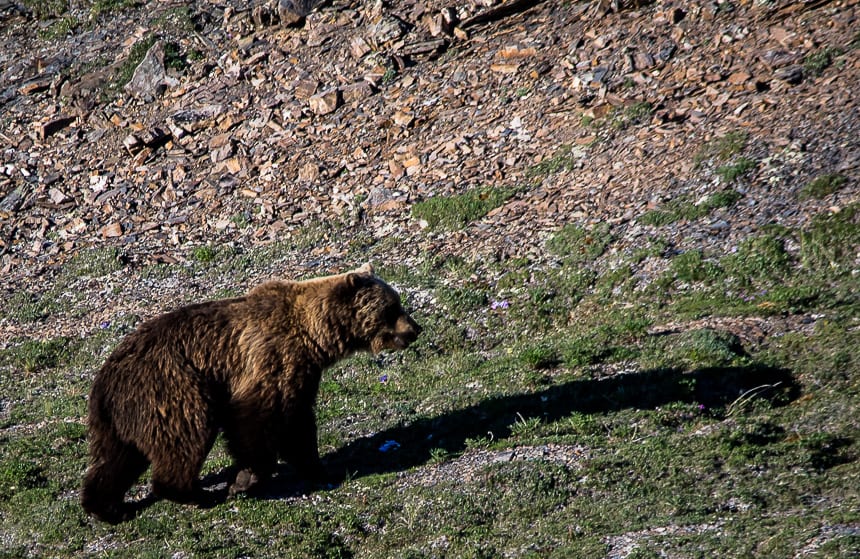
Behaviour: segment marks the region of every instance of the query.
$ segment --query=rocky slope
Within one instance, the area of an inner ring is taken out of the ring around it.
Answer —
[[[669,252],[697,248],[716,255],[733,251],[741,239],[769,224],[803,226],[813,215],[838,210],[857,200],[860,153],[858,2],[848,1],[627,2],[481,1],[455,7],[439,1],[331,2],[298,19],[292,5],[234,2],[73,3],[71,10],[48,3],[3,1],[0,7],[0,279],[6,310],[20,304],[22,292],[38,300],[75,257],[114,246],[126,267],[109,277],[66,285],[89,300],[74,312],[48,315],[36,322],[0,317],[3,344],[17,335],[40,337],[89,331],[121,311],[150,313],[193,295],[245,287],[206,278],[153,280],[144,273],[150,263],[187,263],[199,247],[228,247],[240,254],[270,243],[293,247],[276,260],[253,267],[243,281],[273,274],[289,276],[343,269],[364,257],[412,265],[428,254],[453,255],[489,263],[517,257],[545,263],[544,239],[565,224],[611,224],[616,238],[602,264],[606,266],[660,234]],[[461,229],[434,229],[411,210],[420,201],[484,188],[503,192],[504,203]],[[732,199],[710,212],[660,225],[639,219],[651,210],[671,210],[679,199],[698,205],[729,191]],[[666,265],[662,258],[644,259],[639,272],[646,281]],[[809,196],[809,184],[819,177],[839,177],[825,193]]]

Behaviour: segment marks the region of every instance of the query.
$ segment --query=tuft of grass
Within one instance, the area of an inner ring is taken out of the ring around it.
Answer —
[[[430,228],[435,229],[456,230],[461,229],[471,222],[484,216],[490,211],[500,206],[513,195],[513,191],[492,187],[471,190],[459,195],[449,196],[434,196],[416,203],[412,207],[412,216],[417,219],[426,221]]]
[[[800,190],[799,197],[802,200],[812,198],[819,199],[823,198],[835,192],[839,189],[846,183],[847,179],[844,175],[838,174],[825,174],[817,177],[811,181]]]
[[[745,157],[741,157],[732,163],[718,167],[715,172],[721,179],[723,183],[730,184],[756,167],[757,163],[752,159]]]
[[[576,224],[567,224],[547,241],[546,246],[550,252],[564,258],[572,263],[586,263],[593,262],[603,254],[613,239],[609,225],[605,223],[594,225],[591,229],[586,229]]]
[[[192,259],[201,263],[211,263],[216,260],[218,253],[214,247],[207,245],[196,247],[192,250],[191,255]]]
[[[698,219],[708,215],[717,208],[730,207],[736,203],[742,196],[738,191],[731,189],[726,189],[707,196],[698,203],[693,203],[686,197],[680,197],[669,202],[664,208],[651,210],[639,217],[638,221],[643,224],[655,226],[662,226],[670,224],[682,219],[691,220]]]
[[[468,311],[484,307],[488,304],[488,294],[483,290],[478,288],[470,287],[457,288],[444,286],[434,290],[441,304],[449,311],[454,314],[462,314]]]
[[[23,5],[39,20],[43,21],[64,16],[69,11],[69,3],[64,0],[22,0]]]
[[[24,323],[35,322],[43,318],[49,314],[51,304],[48,297],[41,297],[31,292],[22,290],[17,292],[10,297],[4,306],[5,315],[14,320]]]
[[[387,67],[381,78],[381,83],[384,85],[388,85],[394,82],[398,76],[398,72],[396,68],[392,65]]]
[[[520,351],[518,357],[520,361],[529,367],[536,370],[548,369],[554,367],[560,363],[560,358],[557,348],[550,344],[543,342],[541,343],[527,346]]]
[[[186,58],[180,54],[180,46],[174,42],[166,42],[164,45],[164,64],[166,68],[178,71],[183,71],[188,65]]]
[[[27,490],[45,486],[47,481],[44,475],[43,469],[38,466],[32,459],[11,458],[0,462],[0,501],[9,500],[13,495]]]
[[[72,354],[70,341],[66,338],[55,338],[47,340],[24,339],[0,352],[0,363],[6,363],[27,373],[31,373],[47,369],[52,369],[70,362]]]
[[[709,281],[718,278],[722,275],[722,271],[720,267],[709,261],[705,260],[701,250],[693,249],[680,254],[674,257],[671,261],[669,269],[678,280],[689,283]]]
[[[42,40],[53,40],[63,38],[73,33],[81,24],[77,17],[73,16],[64,16],[54,21],[46,28],[39,30],[38,35]]]
[[[716,159],[719,161],[725,161],[742,151],[746,145],[748,140],[748,133],[741,130],[738,130],[729,132],[723,136],[714,139],[706,143],[694,157],[694,162],[697,166],[701,165],[704,161],[711,159]]]
[[[136,0],[94,0],[90,8],[90,17],[96,19],[103,15],[114,13],[136,6]]]
[[[790,272],[792,264],[792,260],[785,248],[785,243],[783,239],[774,235],[764,235],[746,240],[741,243],[736,253],[723,258],[720,263],[727,276],[741,285],[748,287],[768,287],[783,282]]]
[[[617,129],[625,129],[631,126],[648,122],[654,112],[654,108],[651,103],[642,101],[627,106],[613,117],[611,125]]]
[[[551,157],[545,159],[526,170],[525,177],[531,178],[549,175],[564,171],[569,171],[575,169],[584,156],[585,152],[580,148],[576,147],[571,144],[562,144]]]
[[[745,353],[737,336],[731,333],[705,328],[706,329],[693,330],[679,335],[677,340],[670,348],[670,362],[676,365],[681,365],[689,369],[698,369],[712,367],[724,367],[741,365],[745,363]]]
[[[822,74],[833,62],[834,58],[840,56],[843,52],[842,48],[826,46],[816,51],[809,53],[804,57],[803,64],[803,68],[809,75],[818,76]]]
[[[63,272],[70,277],[101,277],[117,271],[123,268],[125,264],[125,259],[117,247],[103,247],[79,252],[65,265]]]
[[[825,214],[815,217],[809,227],[800,232],[800,260],[803,267],[811,271],[819,270],[830,276],[840,273],[852,273],[855,266],[853,259],[856,258],[857,249],[860,244],[860,204],[854,203],[833,214]]]

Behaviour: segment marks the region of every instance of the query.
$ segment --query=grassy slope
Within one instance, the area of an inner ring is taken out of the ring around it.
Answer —
[[[203,511],[159,501],[118,529],[96,524],[81,515],[76,492],[85,463],[85,398],[91,371],[137,319],[119,320],[79,339],[21,341],[3,352],[0,505],[6,554],[66,556],[88,553],[162,555],[182,551],[202,556],[391,557],[599,556],[630,535],[641,557],[664,550],[675,556],[788,556],[806,547],[823,557],[858,549],[858,360],[857,299],[852,264],[858,241],[858,208],[852,207],[820,218],[803,231],[776,230],[748,239],[734,256],[683,253],[669,257],[667,272],[643,286],[629,270],[646,255],[637,250],[604,272],[599,265],[614,240],[610,227],[564,228],[545,244],[553,266],[510,261],[500,265],[428,257],[418,270],[381,266],[381,273],[404,289],[405,297],[432,296],[437,302],[415,310],[428,332],[414,348],[397,355],[356,357],[329,373],[320,397],[321,443],[331,468],[346,479],[329,488],[306,488],[285,469],[274,499],[240,498]],[[712,316],[803,316],[811,333],[789,333],[758,347],[716,327],[649,333],[656,323]],[[261,254],[201,251],[194,268],[160,271],[204,276],[242,273],[238,262],[278,256],[271,247]],[[128,270],[115,253],[95,252],[91,261],[79,260],[54,281],[57,287],[73,285],[77,277],[135,273],[152,277],[152,269]],[[49,291],[38,300],[5,311],[21,313],[20,320],[38,320],[38,307],[58,298]],[[219,445],[206,468],[213,484],[229,461]],[[525,461],[500,451],[518,449],[532,458]],[[390,439],[401,446],[384,454],[378,448]],[[440,211],[463,211],[457,202]]]

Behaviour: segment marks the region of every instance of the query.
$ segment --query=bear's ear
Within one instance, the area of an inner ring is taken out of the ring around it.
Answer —
[[[375,272],[372,264],[368,262],[364,264],[360,267],[352,271],[355,273],[373,276]]]
[[[367,263],[362,266],[345,274],[345,284],[351,288],[356,288],[364,286],[373,281],[374,271],[373,266],[369,263]]]

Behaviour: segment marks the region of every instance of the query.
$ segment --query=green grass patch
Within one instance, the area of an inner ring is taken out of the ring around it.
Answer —
[[[317,557],[603,557],[631,547],[630,556],[669,554],[686,557],[796,556],[814,548],[822,556],[853,556],[860,550],[853,533],[860,520],[860,445],[856,429],[860,336],[856,290],[857,207],[817,216],[801,230],[771,226],[740,242],[732,254],[713,254],[695,247],[677,254],[665,240],[643,236],[642,246],[615,250],[613,228],[566,224],[547,240],[545,256],[487,261],[423,252],[406,259],[387,257],[400,240],[368,241],[380,276],[399,285],[406,301],[422,301],[413,314],[425,330],[417,342],[404,352],[357,355],[324,372],[317,411],[323,459],[337,481],[329,485],[309,485],[283,464],[267,496],[232,498],[206,509],[154,500],[129,522],[108,527],[85,517],[77,501],[86,460],[86,397],[95,369],[140,318],[124,315],[67,340],[11,340],[0,353],[0,508],[5,556],[74,556]],[[150,281],[213,274],[223,286],[279,270],[294,251],[315,251],[330,245],[344,249],[347,223],[312,224],[266,247],[222,252],[221,246],[188,247],[188,263],[157,270],[127,269]],[[104,283],[87,279],[127,270],[116,251],[47,275],[40,295]],[[205,484],[218,492],[231,461],[222,436],[204,466]],[[759,340],[750,328],[774,314],[799,329]],[[642,260],[667,260],[665,276],[649,285],[635,283]],[[146,495],[150,473],[145,473],[133,494]],[[692,317],[708,317],[707,325],[686,322]],[[731,320],[737,313],[757,320]]]
[[[41,39],[46,40],[50,40],[61,39],[75,32],[81,25],[81,23],[76,16],[64,16],[51,23],[48,27],[39,30],[38,34]]]
[[[809,226],[798,231],[772,227],[762,234],[743,240],[734,252],[718,259],[709,257],[696,250],[686,252],[673,257],[665,274],[645,290],[654,297],[668,303],[673,312],[690,317],[699,317],[711,314],[746,315],[767,315],[798,312],[815,308],[833,308],[846,317],[858,309],[858,299],[852,286],[855,270],[853,259],[860,242],[856,205],[851,205],[834,214],[823,214],[814,218]],[[800,249],[789,253],[786,247],[789,242]]]
[[[63,270],[63,273],[75,277],[101,277],[117,271],[123,268],[124,264],[124,258],[118,249],[114,247],[107,247],[103,248],[91,249],[80,251],[68,261]]]
[[[681,366],[691,370],[701,368],[736,366],[746,364],[745,353],[737,336],[729,333],[706,328],[707,329],[694,330],[680,335],[678,340],[671,345],[669,362],[676,366]]]
[[[719,266],[704,258],[702,251],[694,249],[680,254],[674,257],[671,261],[669,270],[678,280],[689,283],[700,282],[717,279],[721,276],[723,272]]]
[[[810,271],[820,270],[827,271],[831,274],[838,271],[847,272],[852,269],[857,247],[860,242],[860,204],[855,203],[834,214],[823,214],[815,217],[809,227],[800,232],[800,256],[801,264]]]
[[[68,12],[69,6],[68,2],[63,0],[22,0],[22,4],[39,20],[43,21],[64,16]]]
[[[715,159],[719,161],[725,161],[739,153],[745,148],[748,141],[748,133],[741,130],[736,130],[727,133],[706,143],[694,157],[694,161],[697,166],[708,160]]]
[[[825,174],[817,177],[805,185],[800,192],[798,197],[802,200],[812,198],[821,199],[837,191],[847,182],[847,178],[843,175],[839,174]]]
[[[831,65],[836,57],[840,56],[844,52],[841,48],[829,46],[826,46],[814,52],[809,53],[804,57],[803,64],[804,69],[810,76],[819,76]]]
[[[723,258],[720,263],[727,275],[737,282],[747,287],[756,286],[769,286],[782,282],[791,271],[792,261],[785,248],[784,240],[778,236],[770,235],[758,236],[742,242],[736,253]]]
[[[593,262],[603,254],[613,239],[609,224],[601,223],[587,229],[575,224],[567,224],[547,241],[546,246],[549,251],[573,263],[584,263]]]
[[[72,342],[66,338],[57,338],[48,340],[42,340],[22,339],[5,349],[0,351],[0,364],[8,364],[27,373],[31,373],[46,369],[51,369],[63,365],[69,364],[73,353]]]
[[[191,257],[194,261],[202,263],[211,263],[215,261],[218,255],[217,248],[207,245],[196,247],[191,251]]]
[[[730,184],[736,181],[736,180],[750,171],[756,168],[757,164],[754,160],[744,157],[740,157],[734,162],[730,164],[720,166],[715,171],[722,181],[723,183]]]
[[[687,197],[679,197],[668,202],[663,208],[651,210],[639,217],[638,221],[643,224],[655,226],[663,226],[673,223],[682,219],[693,220],[705,217],[718,208],[727,208],[732,206],[743,196],[734,189],[726,189],[711,194],[697,202],[693,202]]]
[[[101,17],[99,16],[107,15],[125,10],[136,6],[135,0],[94,0],[90,8],[90,14],[93,19]]]
[[[654,107],[648,102],[642,101],[626,106],[623,110],[614,112],[611,119],[611,126],[616,129],[622,130],[632,126],[649,122],[654,111]]]
[[[584,151],[571,144],[563,144],[551,156],[532,166],[525,173],[526,178],[531,178],[545,176],[564,171],[569,171],[575,169],[584,156]]]
[[[470,190],[462,194],[450,196],[434,196],[416,203],[412,207],[412,214],[413,218],[426,221],[429,227],[436,229],[453,230],[462,229],[471,222],[484,216],[490,211],[500,206],[513,195],[512,191],[491,187]]]

